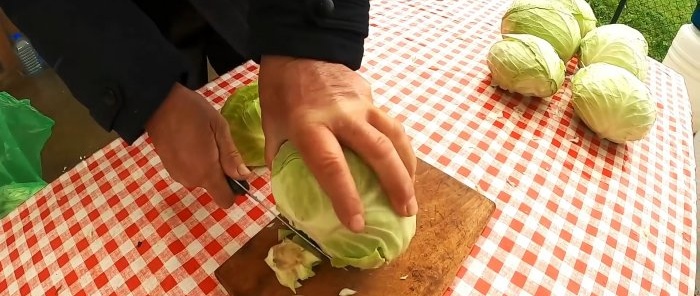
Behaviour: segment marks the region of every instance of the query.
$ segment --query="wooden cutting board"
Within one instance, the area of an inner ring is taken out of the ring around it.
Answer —
[[[401,257],[390,264],[379,269],[362,271],[355,269],[344,270],[331,267],[327,259],[314,268],[316,276],[301,282],[302,286],[297,289],[297,295],[310,296],[335,296],[344,288],[355,290],[358,296],[404,296],[415,295],[424,296],[441,295],[452,283],[459,268],[469,253],[474,243],[483,231],[495,208],[495,204],[472,189],[465,186],[439,170],[419,160],[416,175],[416,196],[419,206],[417,232],[408,249]],[[265,264],[264,260],[270,247],[278,243],[277,231],[283,224],[273,221],[273,226],[264,228],[214,272],[216,277],[231,296],[283,296],[294,295],[290,289],[279,284],[273,271]]]

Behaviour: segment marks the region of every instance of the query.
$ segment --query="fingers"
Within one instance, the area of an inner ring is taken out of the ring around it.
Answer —
[[[265,162],[268,169],[272,169],[272,165],[273,161],[279,150],[283,142],[279,137],[277,132],[273,131],[273,125],[267,122],[267,117],[263,113],[263,128],[265,143],[264,149],[265,157]]]
[[[305,128],[302,132],[303,136],[292,137],[297,140],[294,144],[300,152],[305,162],[318,181],[321,187],[330,198],[337,216],[348,229],[355,232],[361,232],[364,228],[363,207],[358,193],[340,145],[331,131],[322,126]]]
[[[342,142],[359,154],[376,173],[396,212],[403,216],[412,216],[416,214],[418,209],[415,197],[412,176],[408,168],[415,167],[409,157],[403,161],[389,136],[397,138],[398,133],[392,130],[385,134],[367,122],[354,121],[338,132]],[[390,122],[382,121],[377,121],[383,130],[388,130],[397,127],[386,126]],[[402,140],[397,139],[398,144],[403,144]]]
[[[399,122],[391,118],[379,109],[373,109],[368,116],[368,122],[390,139],[396,151],[403,162],[406,169],[409,173],[412,179],[415,180],[415,174],[417,163],[417,159],[409,138],[405,131],[403,125]]]
[[[246,166],[232,139],[227,122],[222,118],[214,124],[213,131],[219,155],[220,169],[216,169],[216,173],[209,178],[207,178],[205,187],[216,203],[223,208],[228,208],[233,204],[235,196],[226,179],[226,175],[238,180],[242,180],[249,176],[250,172]]]
[[[264,134],[265,143],[264,152],[266,165],[268,169],[272,169],[272,163],[279,150],[284,140],[280,133],[278,126],[280,121],[286,114],[287,110],[283,108],[281,113],[280,110],[280,103],[271,100],[269,97],[275,98],[274,93],[270,93],[272,88],[269,86],[262,73],[259,82],[259,87],[261,114],[262,129]]]
[[[224,172],[232,178],[240,180],[244,179],[250,175],[251,173],[245,164],[240,153],[234,143],[229,131],[228,123],[222,118],[221,118],[214,128],[215,137],[218,149],[220,162]]]
[[[216,204],[225,209],[230,207],[234,204],[235,195],[225,178],[223,170],[219,169],[217,174],[212,174],[212,177],[207,179],[203,186],[212,197]]]

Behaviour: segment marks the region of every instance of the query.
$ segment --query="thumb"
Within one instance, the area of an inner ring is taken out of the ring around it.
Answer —
[[[232,139],[229,129],[228,122],[224,119],[221,116],[214,129],[215,137],[218,149],[221,166],[226,174],[232,178],[240,180],[244,179],[250,175],[251,173],[245,164],[241,155]]]
[[[281,146],[284,141],[279,139],[279,138],[274,136],[274,133],[269,133],[272,135],[265,135],[265,158],[266,166],[271,170],[274,159],[278,152]]]
[[[284,141],[284,139],[277,130],[278,130],[276,126],[272,120],[268,119],[264,112],[262,115],[262,127],[264,135],[265,143],[265,158],[266,166],[271,170],[274,159],[278,152],[281,146]]]

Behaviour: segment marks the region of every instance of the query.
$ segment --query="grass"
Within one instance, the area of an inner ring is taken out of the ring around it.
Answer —
[[[655,60],[662,61],[666,54],[677,32],[682,25],[690,22],[690,18],[695,8],[700,0],[629,0],[620,17],[617,22],[628,25],[640,31],[645,37],[649,44],[649,56]],[[588,0],[599,21],[599,25],[609,24],[611,20],[620,0]]]

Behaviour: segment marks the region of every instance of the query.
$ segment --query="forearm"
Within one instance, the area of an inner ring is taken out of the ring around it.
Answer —
[[[260,57],[266,55],[278,55],[314,59],[343,64],[354,70],[360,69],[364,50],[364,40],[367,36],[368,32],[370,4],[368,0],[334,0],[334,10],[327,16],[313,9],[320,0],[289,0],[285,1],[271,0],[256,0],[251,2],[250,15],[251,42],[254,60],[260,63]],[[313,3],[311,7],[308,3]]]
[[[130,144],[143,133],[145,124],[176,82],[181,81],[186,73],[183,61],[178,52],[162,37],[157,29],[144,14],[129,1],[123,0],[100,1],[96,0],[0,0],[0,5],[9,17],[30,39],[41,55],[54,69],[77,99],[87,108],[98,123],[107,130],[115,130]]]

